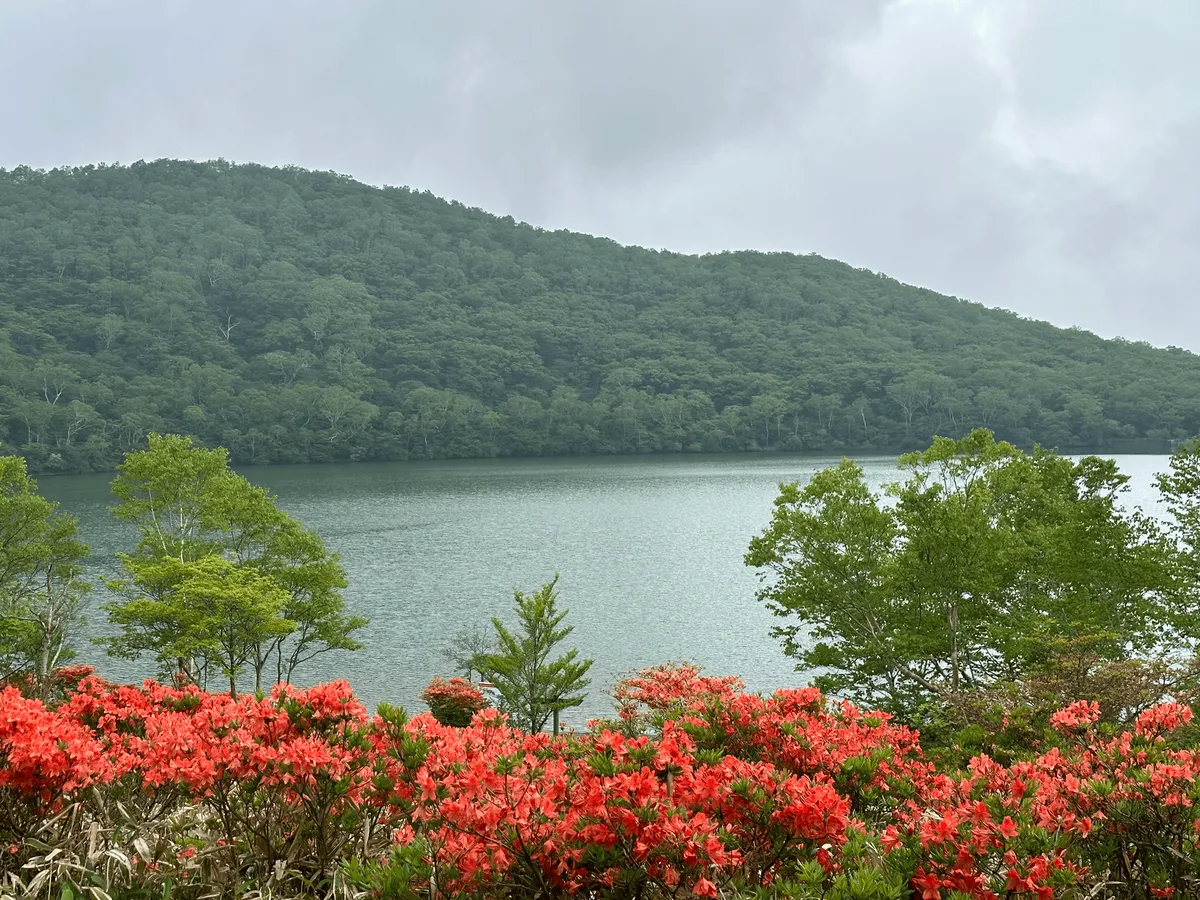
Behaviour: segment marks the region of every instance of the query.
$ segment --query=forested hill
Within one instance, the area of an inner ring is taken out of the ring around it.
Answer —
[[[696,257],[620,246],[608,240],[535,228],[407,189],[375,189],[334,174],[230,164],[163,161],[126,167],[0,171],[0,440],[42,472],[108,469],[150,432],[184,432],[229,448],[238,463],[672,451],[899,449],[985,424],[1015,442],[1110,449],[1129,439],[1175,440],[1200,431],[1200,356],[1099,338],[957,300],[819,257],[742,252]]]

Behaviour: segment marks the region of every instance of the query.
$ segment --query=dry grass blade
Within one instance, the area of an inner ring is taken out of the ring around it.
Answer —
[[[124,852],[116,848],[109,848],[104,851],[103,856],[115,861],[124,867],[128,873],[132,873],[132,865],[130,857]]]
[[[24,891],[27,897],[35,897],[39,895],[42,889],[48,883],[52,873],[48,867],[37,872],[33,879],[26,885]]]
[[[146,861],[152,861],[154,857],[146,840],[142,837],[138,837],[133,842],[133,846],[140,858]]]
[[[88,831],[88,851],[87,855],[90,862],[96,859],[99,851],[100,829],[99,822],[94,820],[90,824]]]

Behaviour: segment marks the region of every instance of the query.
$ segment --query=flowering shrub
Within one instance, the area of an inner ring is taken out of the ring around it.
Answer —
[[[901,805],[881,837],[891,852],[905,852],[918,868],[917,879],[927,897],[937,897],[939,888],[954,888],[977,898],[1009,894],[1042,898],[1079,895],[1139,898],[1197,895],[1200,885],[1200,821],[1191,807],[1200,796],[1200,751],[1167,748],[1163,735],[1191,720],[1191,710],[1169,702],[1140,714],[1135,730],[1104,739],[1094,729],[1100,710],[1095,703],[1081,700],[1051,717],[1065,740],[1043,753],[1005,768],[984,755],[973,760],[966,774],[933,773],[917,785],[916,797]],[[1078,894],[1065,893],[1073,885]]]
[[[433,717],[441,724],[451,726],[464,727],[470,724],[474,714],[485,708],[489,705],[485,697],[474,684],[460,677],[453,677],[447,680],[439,676],[434,678],[421,694],[421,700],[428,706]]]
[[[50,702],[60,702],[75,689],[84,678],[94,675],[95,671],[93,666],[82,664],[74,664],[53,669],[44,683],[39,683],[33,672],[24,672],[12,675],[5,679],[0,679],[0,687],[9,686],[16,687],[24,696],[44,699]]]
[[[922,744],[927,754],[943,769],[965,768],[972,757],[985,754],[1004,765],[1037,754],[1053,743],[1054,722],[1086,710],[1088,720],[1074,726],[1086,730],[1094,725],[1105,731],[1133,728],[1138,714],[1161,703],[1164,697],[1190,701],[1195,695],[1200,673],[1200,658],[1175,666],[1160,661],[1134,660],[1107,661],[1087,649],[1088,640],[1065,642],[1068,650],[1040,665],[1027,679],[1014,683],[999,683],[961,692],[947,703],[922,709],[919,716]],[[1196,743],[1200,738],[1200,731],[1183,728],[1176,730],[1171,740]],[[1076,700],[1063,710],[1064,697]]]
[[[1081,700],[1070,704],[1057,711],[1050,716],[1050,723],[1055,729],[1065,733],[1086,731],[1100,720],[1100,709],[1099,704],[1093,701],[1085,701]]]
[[[1192,720],[1190,707],[1170,703],[1142,711],[1128,732],[1101,734],[1093,704],[1073,704],[1056,714],[1053,744],[1007,765],[979,755],[962,772],[938,771],[922,753],[916,732],[808,689],[747,696],[736,679],[709,679],[693,667],[667,665],[634,675],[614,691],[623,714],[618,725],[567,738],[524,734],[493,710],[480,710],[466,726],[446,725],[427,713],[411,719],[386,705],[371,717],[343,681],[303,690],[281,685],[261,700],[146,682],[141,688],[115,686],[85,676],[61,704],[50,708],[10,687],[0,692],[0,832],[12,889],[63,894],[85,887],[180,897],[232,895],[254,890],[279,896],[324,893],[340,884],[381,897],[716,897],[767,891],[796,898],[916,897],[925,900],[1077,897],[1180,897],[1200,895],[1197,802],[1200,797],[1200,752],[1175,746],[1173,734]]]

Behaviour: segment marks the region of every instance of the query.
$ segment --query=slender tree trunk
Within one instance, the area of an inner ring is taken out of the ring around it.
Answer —
[[[951,689],[953,694],[957,695],[959,691],[960,669],[958,635],[958,620],[957,605],[955,604],[950,607],[949,622],[951,633]]]
[[[559,717],[560,710],[556,707],[553,711],[553,735],[557,736],[559,733],[560,724]]]
[[[45,702],[49,700],[50,681],[49,677],[50,659],[49,636],[44,634],[39,654],[37,678],[40,698]]]

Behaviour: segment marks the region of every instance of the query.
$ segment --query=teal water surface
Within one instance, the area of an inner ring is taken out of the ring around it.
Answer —
[[[242,474],[275,493],[281,506],[320,535],[342,558],[350,583],[346,596],[349,609],[372,620],[361,636],[365,649],[321,656],[302,672],[305,682],[347,678],[369,707],[386,700],[420,711],[418,695],[434,674],[452,674],[440,652],[461,628],[510,614],[513,589],[531,590],[560,572],[561,604],[570,609],[571,643],[595,661],[587,702],[563,717],[572,726],[612,709],[605,691],[621,673],[668,660],[691,659],[713,674],[739,674],[753,691],[806,683],[769,633],[776,620],[754,600],[757,576],[741,562],[750,539],[767,525],[779,482],[802,480],[835,458],[681,456],[574,460],[500,460],[249,468]],[[114,553],[133,547],[132,531],[111,516],[110,476],[69,476],[43,479],[42,491],[79,519],[83,538],[92,546],[96,572],[115,573]],[[1131,478],[1129,502],[1151,511],[1155,503],[1152,476],[1167,465],[1162,456],[1121,456],[1117,462]],[[137,680],[153,674],[153,661],[112,660],[84,641],[79,655],[113,680]],[[859,460],[876,488],[897,477],[893,458]],[[104,614],[91,612],[88,635],[104,634]]]

